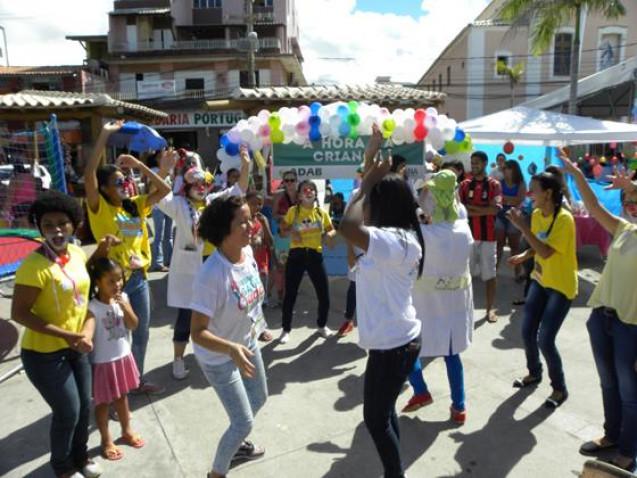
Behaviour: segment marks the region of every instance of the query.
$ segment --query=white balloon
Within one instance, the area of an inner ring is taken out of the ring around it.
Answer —
[[[412,118],[410,118],[406,117],[403,121],[403,128],[407,131],[411,133],[412,133],[416,126],[416,123],[412,116]]]
[[[240,133],[240,135],[242,143],[247,143],[249,144],[255,137],[254,133],[251,128],[244,128]]]
[[[319,131],[322,137],[325,137],[330,135],[330,133],[331,129],[329,123],[323,122],[322,122],[319,127]]]
[[[324,107],[320,109],[318,115],[321,120],[321,124],[328,122],[331,115],[327,108]]]
[[[338,128],[341,122],[341,119],[339,115],[335,114],[329,118],[329,123],[331,128],[333,129],[334,127]]]
[[[230,156],[226,155],[222,161],[221,160],[220,168],[222,172],[226,172],[231,169],[240,169],[241,165],[241,161],[239,155],[234,156]]]
[[[437,117],[438,115],[438,111],[433,107],[428,107],[426,110],[426,116]]]
[[[442,136],[445,141],[452,141],[455,136],[455,128],[450,128],[448,123],[442,131]]]
[[[261,137],[257,136],[255,136],[249,143],[250,150],[253,151],[261,150],[263,146],[263,141]]]
[[[425,127],[429,130],[433,129],[437,127],[437,117],[427,115],[424,120],[424,123]]]
[[[405,116],[410,119],[414,119],[415,111],[415,109],[413,108],[409,108],[405,109]]]
[[[282,125],[281,129],[284,134],[285,138],[289,137],[292,138],[295,132],[295,125],[291,123],[286,123]]]
[[[223,148],[221,148],[217,150],[216,155],[219,161],[222,162],[227,158],[229,157],[225,151],[225,149]]]
[[[293,138],[293,134],[289,134],[291,135],[284,135],[283,142],[283,144],[290,144],[292,142]]]
[[[262,123],[266,123],[269,118],[270,114],[271,113],[267,110],[264,109],[260,111],[259,112],[257,116],[260,122]]]
[[[406,139],[406,132],[404,128],[400,127],[396,127],[392,134],[392,140],[394,144],[399,145],[404,143]]]
[[[304,145],[307,139],[297,134],[295,134],[293,138],[293,142],[298,145]]]
[[[243,119],[240,119],[236,126],[239,131],[240,132],[249,127],[249,124],[247,120]]]
[[[392,112],[392,116],[396,121],[398,124],[399,120],[402,120],[405,115],[405,113],[403,109],[397,108]]]
[[[442,149],[444,146],[444,139],[441,132],[438,128],[434,128],[429,131],[427,138],[432,146],[436,151]]]

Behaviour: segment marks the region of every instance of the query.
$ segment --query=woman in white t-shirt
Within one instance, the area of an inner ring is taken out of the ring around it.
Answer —
[[[373,127],[374,132],[365,152],[367,174],[363,181],[360,193],[353,198],[342,220],[339,231],[350,244],[360,248],[365,253],[359,258],[356,268],[356,292],[359,345],[369,351],[364,382],[364,420],[379,453],[386,477],[404,477],[399,449],[399,432],[395,404],[402,387],[419,353],[421,325],[412,302],[412,288],[423,267],[423,241],[417,214],[417,205],[410,186],[398,175],[389,173],[391,160],[370,164],[380,148],[382,137],[377,127]]]
[[[191,334],[195,356],[208,381],[215,390],[229,417],[231,423],[218,444],[209,478],[224,478],[233,462],[260,458],[266,451],[246,440],[252,428],[255,416],[267,399],[267,389],[264,365],[256,339],[265,327],[262,305],[265,293],[250,245],[251,216],[249,207],[242,198],[234,196],[216,199],[205,209],[199,220],[199,233],[202,238],[212,243],[217,249],[201,266],[194,282],[190,307],[192,311]]]

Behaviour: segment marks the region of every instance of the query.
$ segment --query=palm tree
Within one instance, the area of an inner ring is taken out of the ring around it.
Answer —
[[[539,55],[550,47],[555,33],[559,27],[575,19],[575,31],[571,53],[569,114],[577,114],[577,85],[579,69],[579,55],[581,40],[581,16],[584,9],[591,13],[601,13],[605,18],[612,19],[625,15],[626,10],[621,0],[506,0],[500,12],[500,19],[512,22],[514,26],[523,24],[530,20],[531,32],[532,54]]]
[[[497,63],[496,67],[498,75],[504,75],[508,77],[510,82],[511,94],[510,106],[513,107],[515,102],[515,88],[524,74],[524,63],[519,63],[513,66],[514,67],[509,67],[505,61],[499,60]]]

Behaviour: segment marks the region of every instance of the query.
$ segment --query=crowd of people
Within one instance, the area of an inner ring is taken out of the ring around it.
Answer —
[[[359,346],[368,351],[363,394],[363,419],[377,449],[386,478],[405,477],[400,451],[396,402],[407,381],[414,392],[401,411],[410,413],[434,401],[424,377],[421,358],[444,358],[451,394],[449,418],[459,425],[468,419],[461,354],[470,346],[474,327],[473,277],[486,283],[485,322],[496,323],[496,274],[507,244],[512,252],[507,259],[517,281],[527,281],[522,328],[527,374],[513,381],[514,388],[535,387],[542,379],[542,355],[553,390],[544,405],[557,409],[569,396],[556,337],[579,290],[574,220],[565,197],[564,173],[573,176],[588,212],[613,238],[604,270],[588,304],[593,309],[587,325],[601,386],[604,410],[604,436],[581,445],[585,455],[616,447],[615,466],[634,471],[637,452],[637,301],[629,289],[637,261],[637,225],[609,213],[599,202],[581,170],[561,151],[562,169],[549,169],[531,177],[528,190],[518,163],[498,157],[496,174],[488,174],[488,155],[479,151],[472,152],[470,173],[461,162],[438,163],[436,171],[415,182],[406,182],[405,159],[383,150],[380,130],[374,126],[360,171],[360,182],[348,205],[340,192],[330,196],[329,212],[320,206],[317,184],[286,171],[279,194],[269,199],[250,182],[250,153],[242,146],[240,170],[227,171],[225,185],[218,187],[195,153],[163,151],[143,162],[130,155],[119,155],[115,164],[99,165],[109,136],[122,127],[120,123],[105,124],[84,174],[88,220],[99,247],[89,259],[72,239],[84,215],[76,199],[52,190],[35,200],[28,216],[43,236],[42,245],[24,260],[16,275],[12,318],[25,327],[21,355],[27,376],[51,409],[50,464],[58,477],[99,477],[102,467],[87,455],[89,417],[92,404],[101,439],[101,455],[107,460],[123,459],[124,451],[109,434],[109,416],[120,421],[121,443],[134,449],[144,447],[144,438],[131,427],[128,393],[161,394],[162,386],[146,381],[144,364],[151,320],[148,271],[168,272],[167,304],[177,310],[173,336],[173,377],[181,381],[189,376],[183,357],[190,338],[198,365],[226,411],[230,422],[216,447],[208,478],[224,478],[233,464],[262,457],[266,449],[248,440],[256,416],[268,400],[267,375],[258,343],[273,340],[264,315],[264,305],[281,306],[282,328],[278,344],[289,342],[298,288],[306,271],[317,295],[317,333],[325,339],[335,333],[328,327],[330,295],[322,248],[332,246],[338,233],[347,243],[349,278],[345,316],[337,335],[348,335],[357,325]],[[627,173],[613,175],[611,187],[621,189],[625,202],[637,203],[637,187]],[[141,194],[127,183],[133,169],[145,177],[148,189]],[[149,236],[148,217],[154,221],[153,247]]]

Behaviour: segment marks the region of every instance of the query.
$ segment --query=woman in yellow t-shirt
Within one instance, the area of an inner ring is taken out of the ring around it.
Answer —
[[[336,233],[328,213],[319,207],[317,186],[311,180],[305,180],[299,184],[297,197],[300,201],[297,205],[290,207],[281,221],[281,236],[291,236],[290,250],[285,271],[285,293],[282,311],[283,328],[279,341],[285,344],[289,339],[289,334],[291,330],[292,317],[299,286],[305,272],[307,271],[317,294],[318,302],[318,315],[317,322],[319,334],[325,338],[330,336],[333,332],[326,326],[329,309],[329,289],[327,275],[323,261],[322,242],[324,237],[330,241],[335,237]]]
[[[11,319],[26,327],[21,344],[21,356],[27,376],[51,408],[52,416],[50,435],[51,456],[50,463],[57,477],[67,477],[80,470],[85,477],[96,477],[101,473],[100,467],[89,458],[87,451],[89,416],[91,404],[91,367],[87,355],[92,349],[91,339],[95,325],[93,319],[86,318],[90,281],[86,268],[86,257],[82,249],[69,241],[82,218],[82,208],[76,200],[60,192],[52,191],[43,194],[33,203],[29,216],[38,228],[44,239],[41,247],[27,256],[17,271],[11,313]],[[97,254],[106,255],[111,236],[100,243]]]
[[[608,212],[599,202],[583,174],[570,160],[565,152],[561,151],[560,158],[564,165],[564,170],[573,176],[589,213],[613,238],[601,277],[590,298],[588,305],[593,308],[587,327],[601,386],[605,419],[603,436],[585,443],[580,447],[580,452],[587,455],[594,455],[605,449],[618,448],[612,462],[615,466],[634,473],[636,467],[637,441],[637,297],[634,292],[637,272],[637,226]],[[614,189],[622,189],[626,197],[632,201],[637,200],[637,187],[627,173],[612,177]]]
[[[576,295],[578,288],[575,225],[572,215],[562,207],[563,196],[561,178],[554,174],[544,172],[533,177],[531,183],[531,190],[534,206],[530,228],[519,209],[513,207],[507,214],[508,219],[520,230],[530,247],[527,251],[509,258],[509,265],[516,266],[534,257],[535,265],[531,276],[532,280],[526,299],[522,329],[526,355],[528,375],[514,382],[514,386],[520,388],[540,383],[542,376],[542,367],[539,354],[540,349],[546,361],[553,391],[545,403],[546,407],[555,408],[561,405],[568,397],[561,358],[556,346],[556,337]]]
[[[132,335],[132,351],[141,377],[140,386],[137,392],[158,393],[162,389],[143,380],[144,361],[149,335],[150,311],[150,302],[149,289],[146,272],[151,262],[147,225],[147,218],[150,214],[153,205],[170,192],[170,187],[163,179],[174,166],[177,155],[171,151],[160,154],[160,171],[157,175],[142,163],[130,155],[121,155],[117,160],[117,165],[108,164],[98,168],[99,162],[109,136],[121,128],[123,122],[114,122],[105,124],[86,167],[84,176],[90,226],[94,236],[98,241],[107,234],[112,234],[121,240],[120,244],[110,250],[109,257],[123,267],[126,278],[124,290],[128,296],[132,307],[139,320],[139,325]],[[120,168],[138,169],[149,181],[154,188],[152,193],[130,197],[124,186],[125,177]]]

